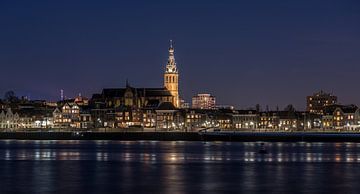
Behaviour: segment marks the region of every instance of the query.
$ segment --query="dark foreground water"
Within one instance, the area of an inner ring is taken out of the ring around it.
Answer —
[[[360,193],[360,144],[356,143],[265,143],[269,154],[258,154],[260,143],[234,143],[170,142],[153,142],[149,141],[139,142],[103,141],[0,141],[0,193],[101,193],[167,193],[171,194],[184,193],[305,193]]]

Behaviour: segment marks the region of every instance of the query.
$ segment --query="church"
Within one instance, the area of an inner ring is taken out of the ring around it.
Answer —
[[[163,87],[155,88],[134,88],[127,82],[125,88],[107,88],[103,89],[101,94],[93,94],[92,100],[94,103],[99,102],[103,102],[102,108],[115,108],[124,106],[128,107],[139,108],[143,108],[151,104],[155,103],[159,105],[164,102],[171,102],[175,108],[180,108],[180,104],[179,89],[178,85],[179,83],[179,74],[175,60],[174,53],[174,48],[171,40],[170,42],[169,53],[168,61],[166,65],[164,74]]]

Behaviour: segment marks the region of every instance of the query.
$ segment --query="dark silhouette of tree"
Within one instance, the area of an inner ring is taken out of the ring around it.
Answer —
[[[14,91],[10,91],[6,92],[4,96],[4,100],[11,103],[16,102],[19,100],[17,96],[16,96]]]
[[[291,104],[290,104],[286,106],[284,110],[284,111],[291,112],[295,112],[295,109],[293,105]]]
[[[260,108],[261,110],[260,104],[256,104],[256,106],[255,107],[257,112],[260,112]]]

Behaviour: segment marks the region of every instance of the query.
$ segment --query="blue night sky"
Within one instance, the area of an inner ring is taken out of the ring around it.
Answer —
[[[90,97],[92,93],[100,92],[103,87],[124,87],[127,77],[133,87],[157,87],[162,86],[163,73],[167,58],[168,41],[173,38],[175,45],[175,55],[180,73],[180,93],[188,102],[194,94],[208,92],[216,96],[219,104],[233,105],[238,108],[247,108],[259,103],[263,108],[267,105],[274,109],[277,105],[281,108],[291,103],[298,109],[304,109],[306,96],[321,89],[338,95],[340,102],[344,104],[354,103],[360,105],[359,73],[360,69],[360,0],[303,0],[299,1],[279,0],[215,1],[211,0],[201,1],[186,0],[178,1],[105,1],[40,1],[0,0],[0,92],[1,98],[7,90],[13,90],[19,95],[28,95],[32,99],[44,98],[51,100],[59,99],[60,89],[64,89],[66,97],[73,97],[79,93]]]

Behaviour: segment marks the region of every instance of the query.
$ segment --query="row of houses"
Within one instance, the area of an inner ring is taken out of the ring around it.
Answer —
[[[254,110],[244,110],[222,109],[213,110],[195,109],[176,109],[170,102],[166,102],[158,104],[152,104],[143,108],[120,107],[113,109],[108,109],[100,115],[98,109],[96,114],[90,114],[93,118],[96,127],[125,128],[133,126],[148,128],[175,130],[197,130],[203,128],[219,128],[227,130],[258,129],[283,130],[308,130],[315,129],[360,130],[360,115],[359,108],[354,105],[334,105],[326,109],[326,114],[322,115],[301,111],[269,111],[261,112]]]
[[[38,102],[31,102],[17,106],[17,108],[7,108],[4,105],[0,111],[0,129],[52,128],[59,129],[82,129],[105,128],[136,128],[171,131],[175,130],[188,131],[197,131],[204,128],[220,128],[224,130],[277,130],[286,131],[319,129],[354,130],[360,130],[360,115],[359,108],[354,105],[333,105],[326,107],[323,115],[300,111],[291,110],[281,111],[268,111],[246,110],[222,109],[195,109],[187,108],[183,109],[177,108],[169,101],[154,98],[145,100],[144,105],[128,103],[127,105],[121,103],[109,105],[109,101],[91,100],[80,96],[76,98],[56,103],[49,103],[44,101]]]

